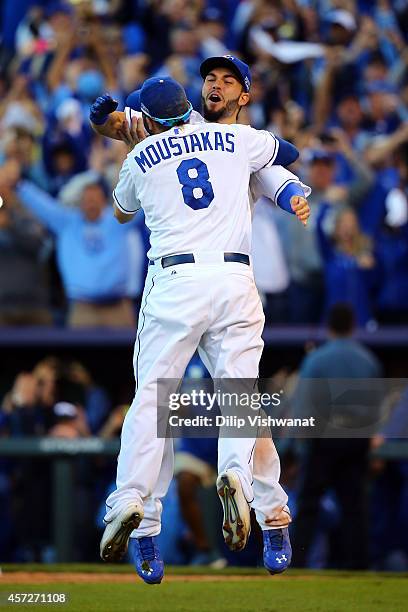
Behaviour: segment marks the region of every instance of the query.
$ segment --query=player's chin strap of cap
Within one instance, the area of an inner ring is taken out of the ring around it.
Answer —
[[[152,116],[144,105],[141,105],[141,109],[145,115],[146,115],[151,119],[165,126],[170,127],[181,121],[185,123],[190,116],[193,109],[191,102],[187,102],[189,106],[187,111],[183,114],[179,116],[175,117],[168,118],[162,119],[164,118],[157,118]]]

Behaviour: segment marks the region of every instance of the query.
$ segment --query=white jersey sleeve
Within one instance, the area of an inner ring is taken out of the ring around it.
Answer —
[[[251,173],[256,172],[265,167],[267,167],[273,164],[279,149],[279,142],[275,136],[269,132],[264,130],[257,130],[248,126],[240,125],[237,126],[246,144],[247,151],[250,170]]]
[[[303,189],[306,199],[311,193],[311,188],[300,180],[298,176],[281,166],[273,166],[263,169],[251,175],[250,184],[251,195],[254,201],[258,200],[260,197],[264,196],[270,199],[276,204],[278,198],[281,193],[289,183],[294,183],[298,185]]]
[[[126,106],[124,110],[126,120],[130,127],[131,121],[134,117],[138,118],[142,117],[142,113],[139,111],[137,111],[128,106]]]
[[[119,180],[113,192],[113,196],[114,202],[118,209],[125,214],[135,214],[141,207],[140,201],[137,197],[135,184],[132,178],[129,166],[128,159],[126,158],[122,166],[119,176]]]

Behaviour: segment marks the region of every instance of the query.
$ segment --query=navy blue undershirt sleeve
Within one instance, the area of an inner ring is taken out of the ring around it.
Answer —
[[[277,155],[274,161],[274,165],[286,166],[291,164],[299,158],[299,152],[295,146],[287,141],[279,137],[276,137],[279,142],[279,147]]]

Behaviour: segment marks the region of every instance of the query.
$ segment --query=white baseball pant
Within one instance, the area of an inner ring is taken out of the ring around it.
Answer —
[[[132,536],[137,537],[158,535],[161,528],[161,500],[166,494],[173,475],[173,440],[157,437],[157,378],[181,380],[188,364],[197,348],[212,378],[238,378],[256,379],[263,346],[261,335],[264,324],[263,310],[253,277],[252,267],[240,263],[223,261],[223,253],[194,253],[196,263],[187,263],[164,268],[158,263],[149,266],[142,300],[134,352],[134,367],[136,382],[136,393],[123,425],[117,471],[117,489],[108,497],[105,521],[109,522],[130,501],[142,501],[144,506],[144,520]],[[279,484],[280,468],[279,458],[271,438],[253,438],[219,438],[218,451],[218,470],[234,469],[239,475],[245,496],[255,510],[257,519],[262,529],[268,528],[264,519],[287,504],[287,496]]]

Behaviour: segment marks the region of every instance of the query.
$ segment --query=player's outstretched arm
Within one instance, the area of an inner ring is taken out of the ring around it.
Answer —
[[[263,196],[269,199],[283,210],[291,214],[296,214],[300,221],[304,222],[303,216],[303,212],[295,211],[292,206],[292,197],[297,196],[305,199],[310,195],[311,191],[310,187],[302,182],[298,176],[281,166],[270,166],[272,167],[262,169],[251,176],[250,187],[252,196],[255,201]]]
[[[118,140],[122,140],[123,138],[121,131],[125,120],[125,113],[117,110],[118,102],[113,99],[108,93],[96,99],[90,108],[90,122],[92,127],[97,133],[110,138]]]

